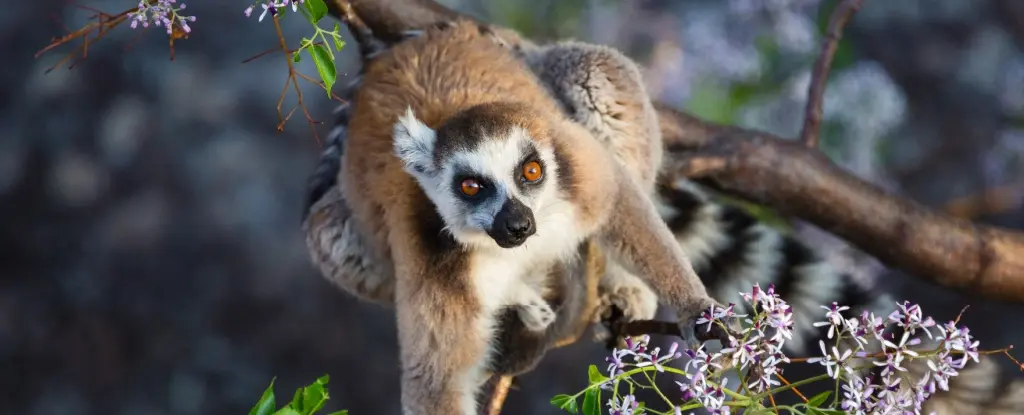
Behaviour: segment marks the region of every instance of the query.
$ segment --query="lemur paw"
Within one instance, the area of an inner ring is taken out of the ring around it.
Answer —
[[[724,319],[720,318],[711,323],[706,322],[710,317],[725,308],[712,300],[707,306],[693,312],[684,313],[680,309],[678,326],[684,345],[691,347],[696,347],[702,342],[713,340],[718,340],[723,347],[731,347],[739,328],[735,319]],[[719,322],[725,323],[725,328]],[[712,303],[715,308],[712,310]]]
[[[518,314],[526,329],[530,331],[537,332],[546,330],[556,319],[556,314],[552,308],[543,300],[532,300],[524,304],[518,305]]]
[[[619,284],[605,288],[598,298],[598,305],[599,315],[603,318],[609,318],[612,306],[622,311],[622,321],[650,320],[654,318],[658,309],[658,298],[655,293],[640,281],[636,280]]]

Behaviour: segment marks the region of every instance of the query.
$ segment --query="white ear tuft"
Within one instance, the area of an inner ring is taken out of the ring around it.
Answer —
[[[416,118],[411,107],[407,107],[405,114],[400,117],[394,128],[394,151],[396,156],[404,162],[406,168],[419,173],[430,173],[433,169],[433,152],[436,139],[436,132]]]

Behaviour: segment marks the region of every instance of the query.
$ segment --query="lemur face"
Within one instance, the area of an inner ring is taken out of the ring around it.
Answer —
[[[494,124],[494,119],[476,119],[470,114],[458,119],[459,126],[470,125],[469,129],[446,125],[435,132],[406,114],[396,127],[396,152],[403,161],[407,172],[411,173],[434,204],[445,222],[447,230],[461,243],[479,248],[496,247],[506,249],[520,247],[543,228],[544,216],[549,214],[558,197],[555,178],[557,167],[552,149],[533,138],[527,130],[518,126]]]

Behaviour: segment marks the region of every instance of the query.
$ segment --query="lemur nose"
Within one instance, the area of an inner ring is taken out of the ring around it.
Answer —
[[[520,237],[526,235],[531,234],[534,230],[534,221],[527,215],[522,215],[506,222],[506,228],[509,233]]]

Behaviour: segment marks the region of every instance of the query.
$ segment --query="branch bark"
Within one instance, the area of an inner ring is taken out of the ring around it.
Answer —
[[[996,227],[975,224],[970,221],[935,212],[913,201],[893,195],[842,170],[822,154],[799,143],[762,132],[712,124],[659,104],[668,153],[663,168],[663,179],[670,182],[680,178],[694,178],[690,173],[697,170],[703,180],[724,191],[796,216],[843,238],[888,265],[940,285],[981,295],[989,299],[1024,303],[1024,234]],[[694,168],[709,165],[709,159],[716,163],[716,169]]]

